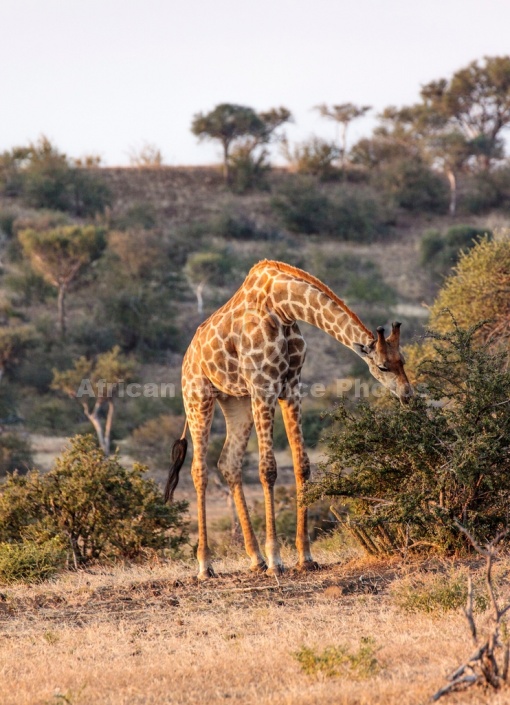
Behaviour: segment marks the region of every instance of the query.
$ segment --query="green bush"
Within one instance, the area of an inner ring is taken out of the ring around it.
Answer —
[[[0,213],[0,233],[10,239],[14,236],[14,223],[18,215],[15,212],[7,210],[2,210]]]
[[[23,435],[15,432],[7,432],[5,433],[0,433],[0,476],[4,476],[8,473],[15,471],[25,472],[31,467],[33,462],[31,445],[29,439]]]
[[[0,543],[0,583],[9,585],[16,582],[37,583],[52,578],[64,567],[66,559],[65,547],[58,536],[39,543],[31,540],[24,540],[18,543]]]
[[[66,211],[80,217],[87,217],[103,211],[110,201],[110,193],[102,179],[88,170],[76,166],[43,135],[38,142],[25,148],[18,148],[0,155],[0,187],[6,196],[23,196],[34,208],[47,208],[59,211]]]
[[[188,503],[180,502],[168,507],[154,482],[143,477],[146,468],[136,463],[132,470],[127,470],[121,465],[117,456],[107,457],[97,447],[92,436],[76,436],[50,472],[44,475],[34,471],[23,477],[15,475],[8,477],[0,495],[0,541],[20,543],[27,538],[39,542],[56,536],[70,549],[79,563],[104,559],[136,559],[147,549],[177,551],[187,539],[187,526],[183,517]]]
[[[233,151],[229,159],[230,171],[230,180],[229,185],[233,193],[242,194],[252,190],[260,190],[265,191],[269,190],[268,174],[271,168],[267,160],[267,152],[264,150],[258,154],[241,149]]]
[[[326,232],[328,227],[328,210],[330,206],[328,198],[318,190],[314,179],[306,178],[293,178],[285,181],[279,188],[271,202],[272,208],[281,219],[285,227],[292,232],[311,234]]]
[[[31,392],[28,400],[23,403],[23,414],[28,429],[33,432],[50,435],[69,436],[77,432],[82,425],[84,429],[90,428],[89,423],[85,418],[83,411],[76,401],[68,398],[58,398],[54,396],[40,395]]]
[[[424,164],[417,160],[404,159],[391,162],[386,166],[378,171],[375,177],[375,183],[397,206],[413,212],[447,213],[448,204],[448,189],[446,183],[436,174]]]
[[[385,282],[377,264],[369,259],[346,253],[341,256],[331,256],[327,257],[318,252],[314,262],[315,271],[319,271],[319,276],[334,290],[351,304],[362,304],[381,305],[386,308],[396,304],[397,298],[395,290]]]
[[[423,396],[417,395],[408,406],[359,404],[355,410],[341,403],[333,414],[338,427],[330,437],[320,479],[308,486],[307,501],[312,501],[324,495],[341,496],[349,503],[353,524],[368,535],[384,530],[388,544],[395,550],[435,550],[446,554],[470,547],[454,523],[461,522],[482,542],[506,527],[510,492],[510,415],[507,408],[510,395],[510,373],[505,365],[505,357],[491,352],[485,347],[474,347],[478,325],[464,331],[455,325],[453,332],[443,335],[433,334],[434,354],[422,363],[418,377],[426,386],[428,398],[437,402],[429,406]]]
[[[360,645],[357,651],[352,652],[345,646],[337,646],[327,647],[321,651],[303,646],[293,655],[299,663],[303,672],[308,675],[316,677],[320,674],[327,677],[343,676],[352,679],[366,679],[377,673],[379,669],[379,665],[375,655],[374,640],[369,637],[362,637]]]
[[[27,159],[29,153],[29,149],[24,147],[17,147],[9,151],[4,151],[0,156],[0,194],[11,199],[20,196],[23,192],[23,176],[22,171]]]
[[[507,211],[510,209],[510,170],[507,166],[493,171],[474,175],[468,179],[460,199],[460,204],[461,208],[469,213],[477,214],[486,212],[493,209],[503,209]]]
[[[277,231],[261,229],[251,220],[247,217],[243,215],[232,214],[227,211],[222,214],[211,221],[210,228],[213,234],[226,239],[243,240],[263,240],[276,239],[280,236]]]
[[[430,230],[425,232],[420,242],[421,262],[422,266],[426,266],[436,277],[447,274],[449,270],[455,266],[459,260],[461,252],[466,252],[477,244],[485,234],[491,240],[492,232],[487,228],[480,228],[469,225],[457,225],[448,229],[443,236],[438,230]]]
[[[285,227],[292,232],[307,234],[319,234],[343,240],[364,241],[371,241],[377,237],[387,233],[389,216],[384,214],[377,200],[371,195],[352,187],[338,187],[330,197],[319,188],[315,180],[310,178],[298,177],[287,181],[280,187],[271,202],[272,208],[281,219]]]
[[[428,576],[424,574],[405,578],[393,584],[391,591],[394,602],[405,612],[443,613],[458,609],[466,604],[468,589],[467,577],[464,571],[453,571],[448,574],[435,574]],[[488,606],[487,596],[477,592],[474,601],[474,606],[477,611],[484,611]]]
[[[285,144],[286,157],[296,171],[301,174],[310,175],[318,178],[322,181],[336,180],[340,177],[341,171],[333,164],[339,157],[342,151],[334,144],[317,137],[313,137],[309,140],[295,145],[292,150]]]
[[[102,213],[111,201],[111,195],[109,189],[99,176],[92,173],[86,169],[70,167],[67,179],[67,198],[63,209],[81,218],[91,217],[98,213]],[[43,208],[53,206],[44,204]]]
[[[136,202],[122,215],[115,219],[115,227],[121,230],[125,230],[143,228],[141,229],[149,230],[155,227],[157,222],[156,212],[154,206],[150,203],[140,202]]]
[[[17,269],[6,275],[4,280],[7,288],[15,294],[16,302],[22,306],[30,306],[36,303],[45,303],[49,297],[55,298],[56,294],[54,288],[46,282],[44,278],[30,267],[27,262],[23,262]]]

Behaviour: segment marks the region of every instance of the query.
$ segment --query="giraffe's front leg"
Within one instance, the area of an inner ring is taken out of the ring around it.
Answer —
[[[305,449],[301,423],[301,408],[300,399],[296,396],[289,399],[279,399],[285,427],[291,449],[296,482],[297,515],[296,528],[296,546],[298,554],[297,570],[318,570],[319,566],[314,560],[311,553],[308,529],[308,510],[301,502],[301,496],[305,482],[310,478],[310,462]]]
[[[285,571],[280,554],[280,548],[277,536],[276,527],[274,499],[274,486],[277,475],[277,468],[272,446],[272,439],[276,399],[260,398],[253,398],[252,402],[253,416],[258,439],[259,451],[259,473],[264,495],[266,522],[266,534],[265,547],[268,570],[268,574],[280,575]]]

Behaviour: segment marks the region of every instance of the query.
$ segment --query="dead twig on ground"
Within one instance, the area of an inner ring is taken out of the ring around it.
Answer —
[[[468,592],[466,606],[464,610],[473,642],[477,649],[468,660],[447,677],[449,683],[437,691],[432,697],[432,701],[437,701],[443,696],[455,691],[464,689],[476,683],[481,682],[496,690],[500,689],[507,683],[510,657],[510,643],[508,638],[501,640],[500,633],[503,618],[510,609],[510,604],[500,608],[494,589],[492,570],[494,561],[497,554],[497,547],[501,540],[509,534],[509,530],[501,531],[484,549],[480,546],[468,530],[455,520],[458,529],[466,536],[477,553],[486,559],[485,582],[492,610],[492,627],[484,643],[479,646],[478,632],[473,613],[473,586],[471,576],[468,577]]]

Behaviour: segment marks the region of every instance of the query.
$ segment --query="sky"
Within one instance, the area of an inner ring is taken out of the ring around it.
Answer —
[[[132,154],[148,144],[157,146],[169,166],[219,163],[220,153],[217,143],[200,142],[189,132],[193,116],[226,101],[261,110],[284,105],[292,112],[295,122],[286,129],[289,142],[301,142],[314,134],[330,140],[335,137],[335,124],[321,118],[312,106],[350,102],[374,106],[370,114],[349,126],[349,145],[372,132],[377,114],[389,105],[403,106],[418,101],[420,86],[440,77],[450,77],[457,69],[485,56],[510,55],[510,1],[504,0],[4,0],[0,4],[0,152],[37,140],[43,133],[68,156],[100,155],[105,166],[128,165]]]

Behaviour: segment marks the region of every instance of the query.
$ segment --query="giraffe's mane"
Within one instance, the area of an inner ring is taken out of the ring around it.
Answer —
[[[266,267],[271,267],[305,281],[310,284],[316,287],[330,298],[344,311],[349,315],[351,319],[361,327],[367,334],[373,338],[373,334],[363,323],[360,319],[347,305],[343,300],[339,297],[325,284],[316,277],[301,269],[285,263],[278,261],[269,260],[265,259],[253,266],[251,271]]]

